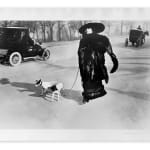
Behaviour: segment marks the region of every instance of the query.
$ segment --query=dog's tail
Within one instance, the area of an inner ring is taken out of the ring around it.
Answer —
[[[56,86],[56,89],[57,87],[58,91],[61,91],[62,87],[63,89],[63,84],[62,83],[58,83]]]

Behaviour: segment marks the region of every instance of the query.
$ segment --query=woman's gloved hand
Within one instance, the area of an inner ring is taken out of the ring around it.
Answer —
[[[119,66],[119,63],[117,58],[115,54],[113,52],[110,56],[113,63],[113,66],[110,72],[111,73],[112,73],[116,72]]]

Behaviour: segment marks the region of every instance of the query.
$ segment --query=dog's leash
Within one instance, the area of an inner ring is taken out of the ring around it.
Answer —
[[[75,79],[73,83],[71,88],[69,89],[72,90],[77,80],[78,75],[79,71],[79,66],[78,68]]]
[[[78,68],[75,79],[73,83],[71,88],[69,89],[72,90],[77,80],[78,75],[79,71],[79,66]],[[45,47],[48,48],[52,46],[50,46]]]

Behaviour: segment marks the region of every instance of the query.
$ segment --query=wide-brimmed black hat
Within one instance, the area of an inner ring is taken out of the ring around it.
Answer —
[[[84,34],[86,29],[89,28],[90,28],[96,32],[96,33],[100,33],[100,32],[104,31],[105,27],[104,24],[100,23],[88,23],[84,25],[79,28],[79,32],[82,34]]]

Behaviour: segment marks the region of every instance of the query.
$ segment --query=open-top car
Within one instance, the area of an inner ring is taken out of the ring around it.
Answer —
[[[36,42],[30,38],[29,33],[29,29],[24,27],[1,27],[0,30],[0,58],[1,62],[7,62],[11,65],[14,66],[19,65],[24,59],[25,58],[34,57],[38,56],[44,60],[45,60],[49,59],[50,55],[50,51],[46,48],[42,47],[41,43]]]
[[[129,40],[127,37],[125,40],[125,46],[127,47],[129,44],[130,41],[132,44],[132,46],[137,46],[135,47],[142,46],[145,42],[145,36],[150,34],[148,33],[150,32],[146,31],[144,33],[144,31],[136,29],[131,29],[129,33]]]

